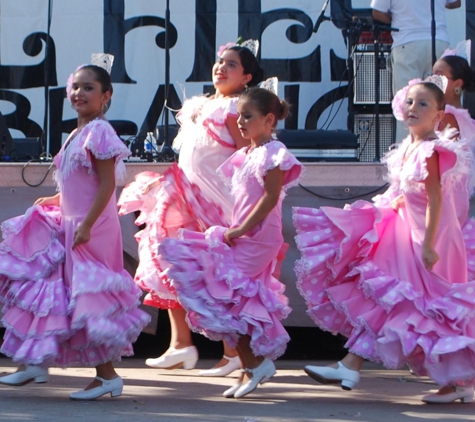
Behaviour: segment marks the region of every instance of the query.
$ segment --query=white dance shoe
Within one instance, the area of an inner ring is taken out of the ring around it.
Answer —
[[[338,362],[338,368],[334,368],[326,366],[305,366],[304,371],[313,379],[323,384],[341,383],[342,390],[351,390],[359,382],[360,376],[359,372],[357,371],[346,368],[341,362]]]
[[[226,398],[230,398],[234,397],[235,394],[242,385],[242,384],[239,380],[239,382],[235,384],[235,385],[224,391],[222,395]]]
[[[24,370],[18,371],[14,373],[1,377],[0,378],[0,383],[2,384],[14,386],[21,386],[29,383],[33,381],[36,383],[46,383],[48,380],[48,370],[44,368],[37,366],[27,365]]]
[[[146,365],[154,368],[171,369],[175,369],[183,366],[184,369],[192,369],[195,367],[198,360],[198,352],[196,346],[190,346],[185,348],[179,349],[171,348],[167,351],[166,355],[163,355],[157,358],[152,358],[146,359],[145,363]]]
[[[101,381],[102,385],[97,387],[92,388],[88,390],[82,390],[75,392],[71,393],[69,397],[73,400],[94,400],[106,394],[110,393],[111,397],[121,396],[123,388],[123,381],[121,377],[117,377],[110,380],[107,380],[96,375],[95,379]]]
[[[276,369],[274,364],[269,358],[265,358],[263,362],[257,367],[252,369],[246,368],[245,372],[249,373],[253,376],[249,381],[241,385],[234,394],[234,398],[241,398],[255,390],[259,384],[266,382],[276,373]]]
[[[236,370],[240,369],[242,366],[239,356],[231,357],[225,355],[222,357],[228,360],[228,361],[225,365],[220,367],[204,370],[200,370],[199,373],[200,376],[209,377],[225,377],[230,374]]]
[[[459,400],[463,403],[469,403],[473,401],[474,395],[474,387],[470,387],[456,386],[455,391],[450,393],[444,394],[438,394],[436,393],[423,396],[421,400],[426,403],[431,404],[445,404],[453,402]]]

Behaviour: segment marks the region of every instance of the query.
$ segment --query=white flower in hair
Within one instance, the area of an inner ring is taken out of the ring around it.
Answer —
[[[249,39],[244,41],[239,45],[242,47],[244,47],[248,49],[252,52],[254,56],[257,56],[259,49],[259,40]]]
[[[454,50],[449,48],[445,50],[441,57],[441,58],[447,56],[456,56],[461,57],[467,60],[468,63],[472,62],[471,61],[471,41],[470,39],[459,42]]]
[[[424,82],[429,82],[434,84],[445,94],[448,83],[448,79],[445,76],[441,75],[431,75],[424,80]]]
[[[278,95],[278,78],[276,77],[272,77],[262,82],[258,85],[259,87],[267,90],[270,91],[276,95]]]
[[[107,71],[110,75],[112,67],[114,59],[114,56],[110,54],[102,53],[92,53],[91,56],[91,64],[94,65],[101,67]]]

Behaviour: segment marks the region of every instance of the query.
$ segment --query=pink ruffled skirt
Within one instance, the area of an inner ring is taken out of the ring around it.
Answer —
[[[372,361],[381,362],[388,368],[400,368],[407,363],[418,375],[428,375],[440,385],[447,385],[461,381],[473,383],[475,379],[475,282],[449,281],[439,274],[425,270],[412,242],[410,229],[400,216],[390,208],[377,208],[363,200],[343,209],[325,207],[317,209],[295,207],[293,213],[294,224],[297,230],[296,242],[303,258],[296,262],[297,286],[306,302],[309,316],[323,330],[341,334],[348,338],[346,346],[351,352]],[[447,265],[464,265],[466,257],[470,281],[475,279],[475,221],[469,220],[462,229],[466,247],[448,246],[440,260],[454,260]]]
[[[140,211],[140,215],[136,221],[137,226],[146,225],[135,236],[138,242],[139,262],[135,277],[135,281],[139,287],[147,293],[144,304],[164,309],[170,309],[181,308],[174,290],[170,285],[166,272],[167,266],[162,260],[158,252],[159,244],[167,237],[176,238],[180,229],[203,232],[212,225],[225,225],[225,219],[220,207],[208,201],[202,196],[198,187],[190,183],[183,172],[177,164],[173,164],[162,176],[151,172],[144,172],[137,175],[136,180],[123,189],[119,202],[119,214],[123,215],[131,212]],[[144,185],[158,176],[160,177],[159,185],[144,195],[143,191]]]
[[[275,359],[284,353],[289,337],[281,322],[290,312],[287,299],[283,293],[285,288],[273,275],[276,269],[278,255],[283,243],[276,240],[264,230],[251,238],[244,237],[236,239],[236,245],[230,248],[222,241],[226,227],[212,227],[204,233],[183,231],[181,240],[168,238],[161,243],[159,250],[164,260],[170,263],[169,274],[170,285],[177,291],[179,301],[187,312],[187,322],[191,329],[204,335],[213,340],[224,340],[233,348],[241,335],[249,335],[251,339],[250,344],[254,354]]]
[[[141,293],[126,270],[108,267],[107,252],[92,241],[78,247],[67,255],[70,248],[65,247],[65,238],[71,237],[72,226],[62,220],[59,209],[33,206],[23,215],[4,222],[2,228],[4,240],[0,245],[0,298],[4,304],[4,316],[2,321],[7,331],[0,351],[19,363],[47,366],[95,366],[133,354],[132,344],[149,321],[149,316],[138,308]],[[104,224],[92,229],[91,238],[104,238],[111,235],[108,226]]]

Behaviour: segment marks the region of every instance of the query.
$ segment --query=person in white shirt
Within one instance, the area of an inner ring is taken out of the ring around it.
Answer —
[[[431,0],[372,0],[371,5],[373,17],[377,21],[388,24],[400,31],[392,31],[393,42],[391,52],[392,76],[392,86],[394,94],[406,85],[409,80],[416,78],[424,79],[432,73],[432,47],[431,24],[432,17],[431,10]],[[440,57],[449,45],[449,38],[446,24],[445,9],[453,9],[461,7],[461,0],[434,0],[434,4],[436,27],[436,57]],[[407,135],[398,124],[396,140],[400,141]]]

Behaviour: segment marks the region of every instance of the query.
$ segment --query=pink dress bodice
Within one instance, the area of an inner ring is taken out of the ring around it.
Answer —
[[[193,97],[185,102],[182,109],[176,118],[181,126],[180,130],[174,142],[174,147],[179,148],[179,166],[183,171],[189,181],[199,187],[203,196],[209,201],[219,204],[223,209],[225,215],[230,215],[233,201],[228,189],[223,184],[216,175],[216,169],[236,151],[236,145],[226,125],[226,119],[231,116],[237,117],[237,98],[208,98],[201,96]]]

